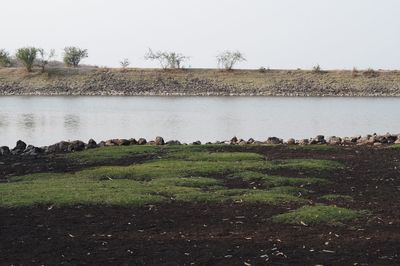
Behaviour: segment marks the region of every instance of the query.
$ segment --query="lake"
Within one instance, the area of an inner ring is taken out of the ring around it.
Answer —
[[[90,96],[86,97],[34,96],[2,96],[0,100],[0,145],[14,146],[18,139],[37,146],[48,145],[63,140],[79,140],[88,141],[91,137],[97,141],[115,138],[140,138],[153,139],[157,136],[163,136],[165,140],[177,139],[182,142],[227,140],[234,136],[245,139],[252,137],[257,140],[264,140],[271,136],[277,136],[281,138],[309,138],[318,134],[344,136],[364,135],[370,133],[400,133],[400,98],[295,98],[273,97],[111,97],[100,97]]]

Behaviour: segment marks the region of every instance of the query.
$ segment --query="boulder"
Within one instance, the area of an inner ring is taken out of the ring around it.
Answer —
[[[105,142],[105,146],[116,146],[115,142],[113,141],[115,140],[109,139],[111,140],[106,140]]]
[[[139,138],[138,141],[138,145],[143,145],[147,144],[147,143],[146,139],[142,138]]]
[[[157,136],[154,142],[155,142],[155,145],[164,145],[165,143],[163,138],[159,136]]]
[[[275,144],[273,145],[279,144],[283,144],[283,140],[276,137],[270,137],[264,142],[267,144]]]
[[[177,140],[171,140],[169,141],[168,141],[164,144],[171,145],[181,145],[181,143]]]
[[[68,145],[68,149],[67,150],[71,152],[72,151],[81,151],[85,149],[85,144],[84,142],[79,140],[77,140],[70,142],[70,144]]]
[[[98,145],[100,147],[105,147],[106,146],[106,142],[102,141],[100,141]]]
[[[97,144],[95,140],[91,139],[88,141],[88,144],[86,146],[87,149],[90,149],[97,148]]]
[[[299,145],[308,145],[310,143],[308,139],[300,139],[298,142]]]
[[[193,145],[201,145],[201,141],[196,141],[191,144]]]
[[[233,144],[231,145],[236,144],[237,144],[238,140],[236,136],[235,136],[230,140],[230,144]]]
[[[126,146],[130,145],[130,141],[126,139],[117,139],[113,140],[116,145],[121,146]]]
[[[3,147],[0,147],[0,156],[6,156],[11,154],[11,152],[9,148],[10,147],[5,146],[1,146]]]
[[[26,155],[35,156],[39,154],[44,152],[44,150],[42,148],[36,147],[32,145],[28,145],[26,149],[24,150],[23,155]]]
[[[27,146],[28,145],[24,142],[20,140],[18,140],[15,147],[13,148],[11,152],[14,154],[19,154],[23,153]]]
[[[326,141],[324,136],[322,135],[317,135],[315,138],[311,139],[310,144],[326,144]]]
[[[238,145],[247,145],[248,143],[248,142],[242,139],[241,138],[238,142]]]
[[[338,145],[342,143],[342,139],[340,137],[332,136],[328,138],[328,143],[331,145]]]
[[[252,144],[256,141],[252,138],[250,138],[247,142],[247,144]]]
[[[130,145],[137,145],[138,143],[136,139],[132,138],[130,140],[129,138]]]
[[[46,150],[47,153],[54,153],[67,152],[69,147],[70,143],[65,141],[61,141],[61,142],[56,143],[47,147]]]
[[[287,140],[287,144],[290,145],[295,145],[296,144],[296,140],[292,138],[290,138]]]

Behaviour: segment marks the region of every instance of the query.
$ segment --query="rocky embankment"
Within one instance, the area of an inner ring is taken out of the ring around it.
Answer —
[[[105,141],[100,141],[98,144],[95,140],[91,139],[86,143],[80,140],[70,141],[62,141],[48,146],[40,147],[36,147],[32,145],[27,145],[24,141],[18,140],[15,147],[11,149],[6,146],[0,146],[0,156],[8,156],[19,155],[34,156],[42,154],[52,154],[83,151],[81,150],[111,146],[147,145],[188,145],[177,140],[164,141],[162,137],[158,136],[153,140],[148,141],[144,138],[134,139],[136,138],[126,139],[112,139]],[[248,140],[239,139],[235,136],[230,140],[204,143],[207,145],[285,145],[335,145],[348,146],[361,145],[378,146],[394,144],[400,144],[400,134],[389,134],[379,135],[375,134],[371,135],[351,137],[340,137],[332,136],[327,139],[323,136],[319,135],[314,138],[296,140],[292,138],[285,141],[277,137],[270,137],[264,141],[258,141],[251,138]],[[200,140],[189,144],[190,145],[201,145]]]
[[[298,70],[246,70],[224,71],[209,69],[170,70],[138,69],[125,70],[102,68],[78,69],[58,68],[56,69],[49,69],[44,73],[27,73],[22,69],[0,69],[0,95],[80,95],[84,96],[105,95],[124,95],[133,96],[148,95],[203,96],[400,96],[400,71],[325,71],[318,72]]]

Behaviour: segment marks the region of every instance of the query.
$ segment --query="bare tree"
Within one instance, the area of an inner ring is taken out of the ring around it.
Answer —
[[[125,70],[130,64],[130,63],[129,59],[126,58],[121,61],[120,62],[121,67]]]
[[[174,69],[178,68],[178,69],[182,67],[182,63],[190,59],[188,58],[190,57],[184,55],[180,53],[172,52],[165,52],[159,51],[153,52],[149,47],[149,51],[146,53],[145,58],[147,60],[158,61],[160,65],[163,69],[168,69],[166,68]]]
[[[223,68],[227,70],[232,70],[235,64],[236,64],[239,62],[246,61],[245,57],[244,56],[241,52],[237,51],[225,51],[216,56],[218,65],[221,68]]]
[[[41,67],[42,74],[45,70],[45,67],[49,62],[51,59],[55,57],[55,51],[56,50],[52,49],[47,53],[43,48],[39,48],[37,49],[39,56],[37,60],[37,63],[39,67]]]
[[[11,61],[9,53],[4,49],[0,49],[0,67],[9,67],[11,65]]]

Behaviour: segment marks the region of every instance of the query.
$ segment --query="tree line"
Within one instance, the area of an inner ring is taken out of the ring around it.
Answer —
[[[53,61],[55,57],[55,50],[53,49],[47,51],[41,48],[31,47],[18,48],[13,58],[5,49],[0,49],[0,67],[8,67],[12,66],[12,59],[14,58],[25,67],[28,72],[32,71],[34,66],[40,67],[41,71],[44,72],[46,67],[52,59]],[[184,63],[187,63],[190,59],[190,57],[176,52],[154,51],[150,48],[144,56],[145,60],[154,61],[158,62],[161,68],[166,69],[177,69],[184,68]],[[66,67],[78,67],[80,63],[83,59],[88,57],[88,50],[77,47],[72,46],[63,48],[63,62]],[[238,51],[225,51],[220,53],[216,57],[218,67],[228,70],[232,70],[237,63],[244,61],[246,61],[246,59],[242,53]],[[121,68],[126,69],[130,64],[130,60],[126,58],[120,61]]]

